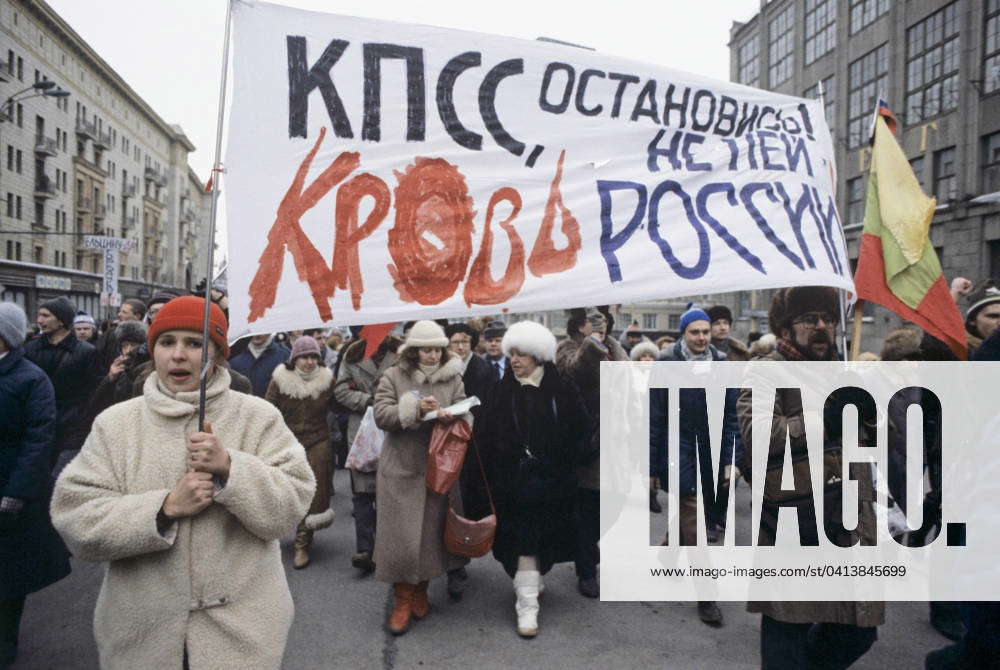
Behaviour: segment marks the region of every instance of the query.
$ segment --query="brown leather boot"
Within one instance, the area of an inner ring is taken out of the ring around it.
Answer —
[[[412,608],[412,614],[414,618],[421,619],[427,615],[429,611],[429,605],[427,592],[428,584],[427,580],[418,584],[414,592],[414,596]]]
[[[293,569],[301,569],[309,565],[310,561],[308,550],[313,538],[313,531],[306,529],[301,525],[297,530],[296,537],[294,542]]]
[[[395,635],[400,635],[406,632],[409,628],[412,611],[412,608],[416,586],[405,583],[393,583],[394,595],[394,604],[393,609],[388,618],[387,625],[389,632]]]

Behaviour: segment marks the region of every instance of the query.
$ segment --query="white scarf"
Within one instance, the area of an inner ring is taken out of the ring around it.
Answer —
[[[540,364],[529,375],[522,377],[515,375],[515,379],[523,386],[530,386],[539,387],[544,374],[544,367]]]

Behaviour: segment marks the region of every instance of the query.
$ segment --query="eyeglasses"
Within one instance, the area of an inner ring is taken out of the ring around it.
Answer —
[[[837,317],[831,313],[819,312],[812,312],[804,314],[793,320],[793,324],[803,324],[812,327],[817,327],[821,319],[827,327],[834,325]]]

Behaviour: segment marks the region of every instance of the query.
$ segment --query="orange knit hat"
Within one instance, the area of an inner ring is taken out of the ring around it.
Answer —
[[[147,345],[150,355],[152,355],[156,340],[160,334],[170,330],[189,330],[203,332],[205,298],[194,296],[183,296],[169,301],[158,312],[148,330]],[[220,349],[225,358],[230,354],[227,339],[227,321],[223,311],[213,302],[210,307],[209,326],[209,335]]]

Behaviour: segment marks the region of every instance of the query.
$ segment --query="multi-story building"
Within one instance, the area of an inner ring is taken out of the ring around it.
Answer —
[[[929,233],[947,278],[1000,278],[1000,0],[762,0],[759,13],[745,23],[733,23],[730,37],[731,77],[734,81],[787,94],[823,99],[835,146],[838,175],[838,206],[852,264],[856,265],[864,211],[872,112],[879,96],[885,99],[900,121],[899,140],[925,192],[937,198],[938,208]],[[862,349],[879,352],[884,335],[903,322],[888,310],[868,304],[865,310]],[[759,292],[756,301],[766,310],[770,292]]]
[[[96,316],[111,310],[98,304],[105,254],[83,247],[83,235],[101,235],[135,240],[134,251],[118,254],[120,296],[146,298],[160,288],[190,289],[204,276],[209,227],[203,185],[188,165],[188,154],[195,149],[180,127],[167,123],[43,0],[0,0],[0,99],[8,100],[0,126],[0,278],[4,299],[19,302],[31,313],[39,301],[64,293]],[[34,95],[33,84],[51,81],[69,96]]]

